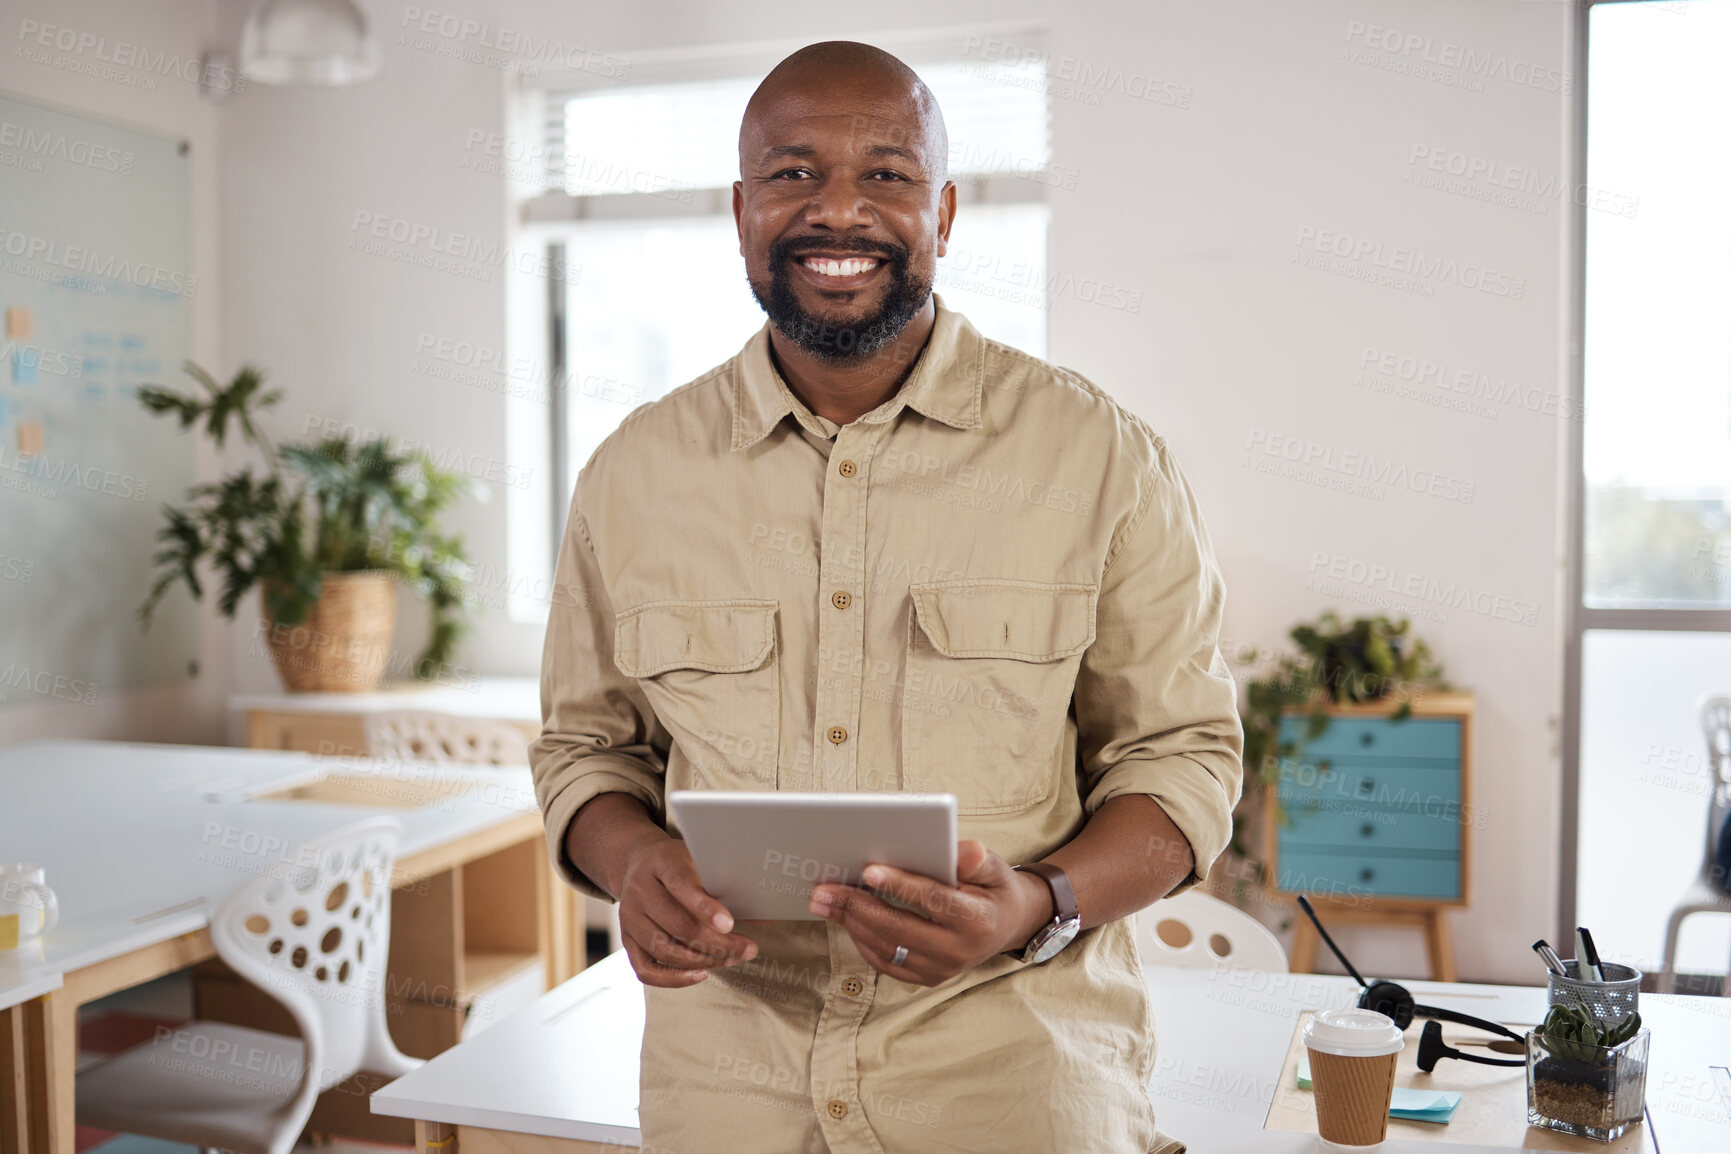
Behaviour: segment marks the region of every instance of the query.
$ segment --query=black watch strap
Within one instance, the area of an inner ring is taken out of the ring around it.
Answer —
[[[1071,885],[1066,874],[1061,868],[1047,862],[1033,862],[1015,866],[1017,870],[1033,873],[1045,880],[1053,894],[1056,912],[1056,921],[1063,922],[1080,917]]]

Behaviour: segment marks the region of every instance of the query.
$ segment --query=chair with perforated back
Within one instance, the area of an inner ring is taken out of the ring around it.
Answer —
[[[1219,899],[1194,889],[1156,903],[1137,914],[1136,939],[1143,963],[1193,969],[1227,965],[1244,969],[1287,972],[1290,966],[1284,950],[1273,932],[1248,914]]]
[[[422,1064],[398,1051],[387,1030],[384,991],[390,927],[390,877],[402,826],[388,815],[359,822],[313,843],[237,889],[218,906],[209,925],[212,943],[223,962],[286,1007],[300,1031],[300,1039],[234,1025],[194,1019],[77,1075],[76,1116],[79,1124],[246,1154],[288,1154],[307,1122],[319,1094],[364,1070],[397,1077]]]
[[[369,714],[364,723],[366,746],[371,756],[444,764],[481,765],[523,765],[528,763],[527,738],[517,728],[503,722],[426,711],[402,710]]]
[[[1700,702],[1699,714],[1707,747],[1709,798],[1705,852],[1702,869],[1669,916],[1657,990],[1662,993],[1674,992],[1676,981],[1676,953],[1683,923],[1691,916],[1704,913],[1731,914],[1731,824],[1731,725],[1731,695],[1708,695]]]

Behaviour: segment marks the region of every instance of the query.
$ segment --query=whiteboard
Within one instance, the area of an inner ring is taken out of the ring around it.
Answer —
[[[162,503],[180,501],[194,478],[194,434],[179,432],[177,421],[147,415],[134,396],[139,384],[184,385],[192,303],[200,288],[190,268],[189,158],[187,144],[0,96],[0,709],[54,698],[93,706],[110,689],[196,673],[197,625],[190,598],[179,590],[163,600],[149,633],[142,633],[135,610],[147,593]]]

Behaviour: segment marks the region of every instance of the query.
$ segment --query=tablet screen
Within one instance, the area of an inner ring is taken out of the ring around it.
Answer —
[[[668,796],[671,825],[687,842],[706,891],[724,903],[737,920],[820,920],[808,910],[810,890],[819,883],[861,884],[863,869],[874,861],[956,885],[956,798],[949,794],[920,794],[674,791]]]

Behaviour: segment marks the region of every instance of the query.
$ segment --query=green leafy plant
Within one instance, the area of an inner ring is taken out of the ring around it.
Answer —
[[[179,582],[198,600],[205,594],[200,568],[207,565],[219,576],[218,610],[232,620],[244,595],[258,586],[268,616],[279,625],[302,624],[320,595],[324,574],[363,571],[387,571],[429,599],[433,628],[427,645],[414,664],[417,677],[430,678],[446,663],[466,629],[467,562],[461,539],[440,529],[439,517],[471,489],[467,477],[437,468],[425,452],[394,452],[384,436],[357,442],[345,436],[275,447],[259,426],[257,415],[281,401],[281,391],[265,389],[262,371],[245,365],[226,386],[189,361],[184,369],[200,388],[185,394],[155,385],[141,387],[136,395],[148,412],[177,418],[183,430],[199,426],[216,446],[224,446],[231,425],[266,457],[262,475],[250,465],[218,481],[191,487],[183,504],[166,506],[153,560],[158,573],[138,613],[146,628],[160,599]]]
[[[1411,635],[1409,620],[1392,621],[1387,616],[1360,617],[1345,623],[1334,611],[1326,611],[1314,622],[1295,626],[1288,635],[1299,652],[1280,655],[1269,673],[1246,682],[1246,705],[1243,711],[1245,766],[1267,785],[1278,782],[1281,762],[1299,759],[1305,744],[1321,736],[1330,724],[1330,706],[1395,700],[1394,719],[1409,717],[1413,695],[1448,689],[1443,673],[1423,641]],[[1283,737],[1280,731],[1281,718],[1296,710],[1305,710],[1305,721],[1295,737]]]
[[[1613,1023],[1602,1023],[1584,1006],[1558,1003],[1550,1008],[1544,1020],[1534,1031],[1546,1040],[1546,1047],[1553,1056],[1567,1060],[1592,1063],[1602,1060],[1601,1050],[1615,1048],[1635,1037],[1641,1027],[1640,1013],[1632,1011]]]

